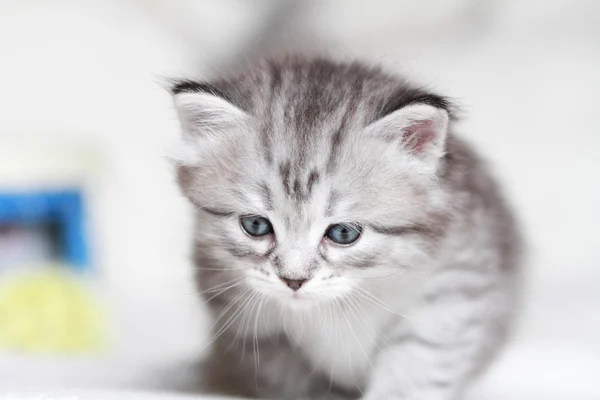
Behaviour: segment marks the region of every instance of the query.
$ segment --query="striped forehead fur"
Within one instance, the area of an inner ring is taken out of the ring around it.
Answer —
[[[410,83],[404,78],[385,72],[380,68],[369,66],[359,62],[337,62],[324,58],[307,58],[291,57],[283,60],[265,60],[255,66],[238,73],[232,73],[210,82],[185,79],[172,81],[170,90],[173,95],[184,93],[201,92],[221,97],[247,112],[261,111],[261,104],[277,99],[286,99],[290,105],[299,104],[306,95],[311,98],[311,104],[304,107],[305,113],[298,113],[298,118],[306,118],[319,109],[323,112],[331,111],[343,98],[341,94],[352,94],[365,97],[365,105],[370,108],[372,120],[381,118],[403,107],[417,103],[430,105],[445,110],[455,119],[458,107],[452,100]]]
[[[308,59],[295,57],[282,60],[264,61],[237,74],[230,74],[210,82],[187,80],[175,81],[171,88],[173,95],[200,93],[215,96],[224,100],[255,118],[259,126],[257,132],[263,158],[278,172],[283,189],[287,195],[300,200],[307,199],[324,174],[330,173],[337,167],[349,131],[358,130],[396,111],[413,104],[423,104],[445,110],[452,118],[456,108],[449,99],[408,83],[405,79],[384,72],[379,68],[367,66],[358,62],[344,63],[321,58]],[[283,146],[287,151],[280,151]]]

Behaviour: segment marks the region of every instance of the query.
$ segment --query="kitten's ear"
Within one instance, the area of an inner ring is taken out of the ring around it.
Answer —
[[[187,81],[183,81],[175,84],[171,89],[177,113],[183,130],[184,135],[199,136],[216,134],[241,123],[248,115],[241,109],[235,105],[227,94],[209,84]]]
[[[400,141],[402,148],[411,154],[425,161],[434,163],[445,154],[445,146],[449,122],[449,113],[445,109],[422,103],[418,103],[405,106],[372,123],[369,128],[379,137],[391,142]]]
[[[175,144],[169,152],[169,158],[180,165],[192,165],[207,157],[214,154],[221,144],[243,125],[248,119],[249,115],[234,104],[230,96],[226,93],[209,84],[191,81],[178,81],[170,89],[182,129],[182,136],[179,142]]]

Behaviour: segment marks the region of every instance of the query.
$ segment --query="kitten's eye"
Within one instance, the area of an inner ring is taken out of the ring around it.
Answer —
[[[248,216],[240,218],[240,222],[242,227],[245,232],[252,236],[261,237],[259,236],[264,236],[273,232],[272,226],[269,220],[263,217],[257,216]]]
[[[336,243],[342,245],[348,245],[353,243],[357,241],[361,234],[362,230],[361,226],[353,226],[338,224],[336,224],[329,227],[325,234],[326,237]]]

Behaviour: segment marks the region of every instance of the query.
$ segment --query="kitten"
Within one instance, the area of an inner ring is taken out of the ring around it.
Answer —
[[[448,99],[414,86],[404,80],[359,63],[339,63],[323,59],[290,58],[278,61],[264,61],[242,72],[210,82],[179,81],[171,88],[183,132],[183,146],[178,158],[177,179],[184,193],[196,207],[194,253],[198,286],[214,317],[212,352],[205,379],[208,391],[264,398],[345,398],[423,400],[447,400],[459,398],[467,384],[487,366],[507,335],[517,305],[519,234],[495,183],[472,150],[452,133],[453,107]]]

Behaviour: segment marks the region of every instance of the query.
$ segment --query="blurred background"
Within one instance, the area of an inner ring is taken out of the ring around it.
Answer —
[[[466,114],[457,131],[476,144],[492,163],[523,222],[529,243],[526,307],[514,342],[478,389],[478,399],[600,399],[600,234],[600,121],[597,108],[600,89],[600,2],[593,0],[393,0],[385,1],[329,0],[313,1],[271,0],[0,0],[0,389],[41,386],[181,389],[193,378],[193,368],[207,340],[208,324],[193,289],[188,252],[190,240],[190,210],[175,187],[171,169],[165,158],[179,131],[170,98],[160,83],[169,77],[198,77],[204,79],[257,54],[304,50],[378,63],[460,101]]]

